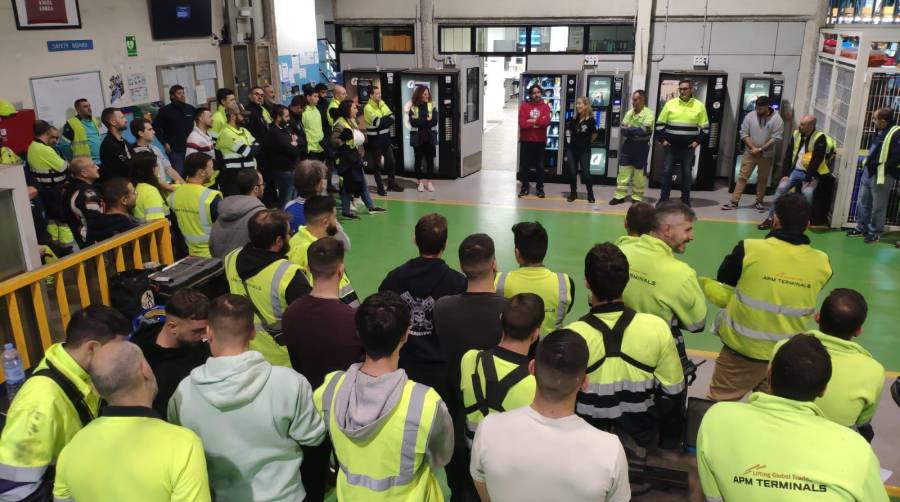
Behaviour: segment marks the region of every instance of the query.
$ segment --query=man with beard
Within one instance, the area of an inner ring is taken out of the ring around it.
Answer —
[[[179,228],[184,237],[190,256],[210,257],[209,242],[212,226],[218,217],[218,206],[222,199],[222,193],[205,186],[211,180],[213,173],[213,160],[202,153],[193,153],[185,158],[185,183],[180,185],[172,195],[170,205],[175,214]]]
[[[75,116],[69,117],[63,129],[62,134],[67,140],[72,156],[90,156],[97,165],[101,163],[100,155],[103,136],[100,131],[101,127],[100,121],[93,117],[91,104],[86,98],[81,98],[74,101]]]
[[[250,343],[251,349],[258,351],[273,365],[291,367],[289,355],[280,338],[282,331],[282,314],[293,301],[309,293],[311,288],[303,270],[287,258],[290,247],[290,216],[283,211],[270,209],[257,212],[248,223],[249,244],[226,255],[224,259],[225,271],[231,293],[247,297],[253,303],[256,314],[257,335]]]
[[[186,95],[184,87],[180,85],[173,85],[169,90],[170,103],[160,108],[156,118],[153,122],[153,126],[160,141],[164,144],[166,151],[171,157],[172,164],[179,173],[183,172],[183,168],[187,147],[187,139],[194,127],[195,108],[186,102]]]
[[[223,163],[218,179],[219,186],[225,196],[237,194],[236,180],[237,172],[242,168],[248,167],[257,168],[256,156],[259,148],[255,136],[243,126],[248,113],[240,110],[236,105],[227,108],[225,112],[227,124],[219,131],[215,149],[222,155]]]
[[[123,132],[127,126],[126,118],[119,108],[110,107],[103,110],[101,114],[101,121],[107,127],[108,132],[100,147],[100,170],[101,182],[116,177],[129,178],[128,162],[134,153],[131,146],[123,137]]]

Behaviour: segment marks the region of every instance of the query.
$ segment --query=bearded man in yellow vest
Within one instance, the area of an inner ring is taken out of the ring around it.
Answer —
[[[847,236],[864,236],[864,243],[874,243],[879,241],[884,225],[891,192],[896,180],[900,178],[900,125],[896,125],[893,117],[894,113],[890,107],[877,109],[873,116],[873,122],[877,133],[872,140],[861,176],[856,207],[856,228],[848,231]]]
[[[63,129],[62,134],[69,142],[72,156],[90,156],[97,165],[101,165],[100,148],[103,138],[100,120],[92,116],[92,105],[86,98],[81,98],[74,101],[75,116],[69,117]]]
[[[281,336],[281,315],[293,301],[309,293],[311,289],[308,279],[302,269],[287,258],[290,249],[289,230],[290,215],[280,210],[262,210],[253,215],[248,223],[248,234],[250,242],[244,247],[232,251],[224,257],[225,271],[231,293],[248,297],[255,307],[257,330],[257,336],[250,343],[251,349],[258,351],[273,365],[291,367],[289,355]]]
[[[452,421],[445,404],[434,389],[410,380],[398,366],[401,348],[409,337],[410,313],[407,303],[396,293],[386,291],[368,297],[355,313],[355,323],[366,354],[365,362],[351,365],[347,371],[334,372],[326,376],[324,384],[314,392],[314,403],[324,420],[334,447],[338,465],[337,498],[339,502],[358,500],[375,501],[412,500],[424,502],[442,502],[444,498],[434,471],[446,465],[450,459],[454,446]]]
[[[810,219],[811,207],[801,194],[789,193],[776,199],[773,229],[764,239],[745,239],[737,244],[731,254],[724,259],[718,271],[717,281],[735,288],[717,317],[712,331],[721,338],[724,346],[717,359],[708,398],[718,401],[738,401],[749,391],[765,390],[768,361],[776,343],[806,330],[806,325],[816,312],[817,296],[831,277],[832,271],[828,256],[823,252],[812,248],[808,237],[804,234]]]
[[[222,193],[204,186],[213,176],[213,160],[205,154],[197,152],[187,156],[185,160],[184,175],[185,183],[179,185],[174,193],[170,197],[169,206],[175,213],[179,229],[183,235],[191,256],[210,257],[209,242],[212,226],[218,217],[218,206],[222,199]]]
[[[769,502],[774,501],[807,502],[829,500],[888,502],[888,497],[880,476],[879,460],[864,438],[852,429],[828,420],[813,401],[825,393],[832,375],[831,357],[818,338],[808,335],[796,335],[776,352],[768,371],[773,394],[754,393],[747,403],[719,403],[711,407],[703,418],[697,438],[697,462],[701,487],[707,501]]]

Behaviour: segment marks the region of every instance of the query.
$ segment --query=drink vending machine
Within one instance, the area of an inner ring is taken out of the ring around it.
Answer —
[[[410,135],[410,127],[408,113],[412,105],[411,99],[416,86],[424,86],[429,89],[438,118],[437,130],[438,136],[435,158],[435,178],[453,179],[461,177],[462,161],[461,153],[460,102],[460,70],[456,69],[435,70],[423,69],[399,71],[399,106],[395,113],[398,117],[398,123],[402,123],[401,146],[403,160],[397,162],[402,168],[398,169],[398,174],[409,176],[414,173],[414,153],[409,141]]]
[[[774,113],[780,113],[781,104],[784,85],[784,76],[780,73],[765,73],[763,74],[741,74],[741,90],[736,127],[736,140],[734,153],[735,161],[729,177],[729,192],[733,192],[740,172],[740,168],[743,157],[744,144],[740,134],[741,125],[748,114],[755,113],[756,99],[760,96],[769,96]],[[778,181],[775,175],[776,169],[774,164],[767,185],[767,194],[773,194]],[[755,168],[743,193],[755,193],[757,178],[757,173]],[[790,131],[785,130],[783,142],[790,137]],[[776,152],[780,146],[775,145]]]
[[[520,96],[523,103],[528,99],[528,89],[535,84],[540,85],[543,91],[544,100],[551,107],[551,121],[547,131],[547,141],[544,161],[545,175],[545,182],[564,182],[568,180],[568,169],[565,164],[564,153],[565,124],[574,117],[575,101],[577,95],[578,75],[559,72],[524,72],[520,78]],[[521,147],[518,151],[518,164],[522,161]]]
[[[724,108],[727,103],[727,73],[716,71],[660,71],[655,113],[657,118],[668,99],[678,98],[678,83],[682,80],[690,80],[693,84],[693,96],[705,104],[710,126],[709,140],[696,148],[692,170],[692,190],[713,190],[719,158],[720,134],[724,117]],[[650,185],[655,188],[659,187],[663,169],[664,147],[654,134],[651,158]],[[680,190],[681,181],[678,169],[673,169],[673,189]]]
[[[596,139],[591,145],[590,171],[593,184],[615,184],[618,171],[618,154],[621,143],[620,124],[629,105],[628,86],[629,76],[628,72],[589,72],[584,75],[582,94],[587,97],[591,105],[598,132]]]

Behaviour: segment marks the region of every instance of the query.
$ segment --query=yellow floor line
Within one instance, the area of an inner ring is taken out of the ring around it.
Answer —
[[[900,497],[900,487],[892,485],[885,485],[886,490],[889,496],[894,497]]]

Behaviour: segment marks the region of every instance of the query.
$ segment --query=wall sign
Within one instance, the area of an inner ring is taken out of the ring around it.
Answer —
[[[93,40],[59,40],[57,41],[47,41],[48,52],[77,51],[93,50]]]
[[[136,38],[134,35],[129,35],[125,37],[125,44],[127,52],[127,57],[137,57],[138,53]]]
[[[11,0],[18,30],[63,29],[82,28],[78,0]]]

